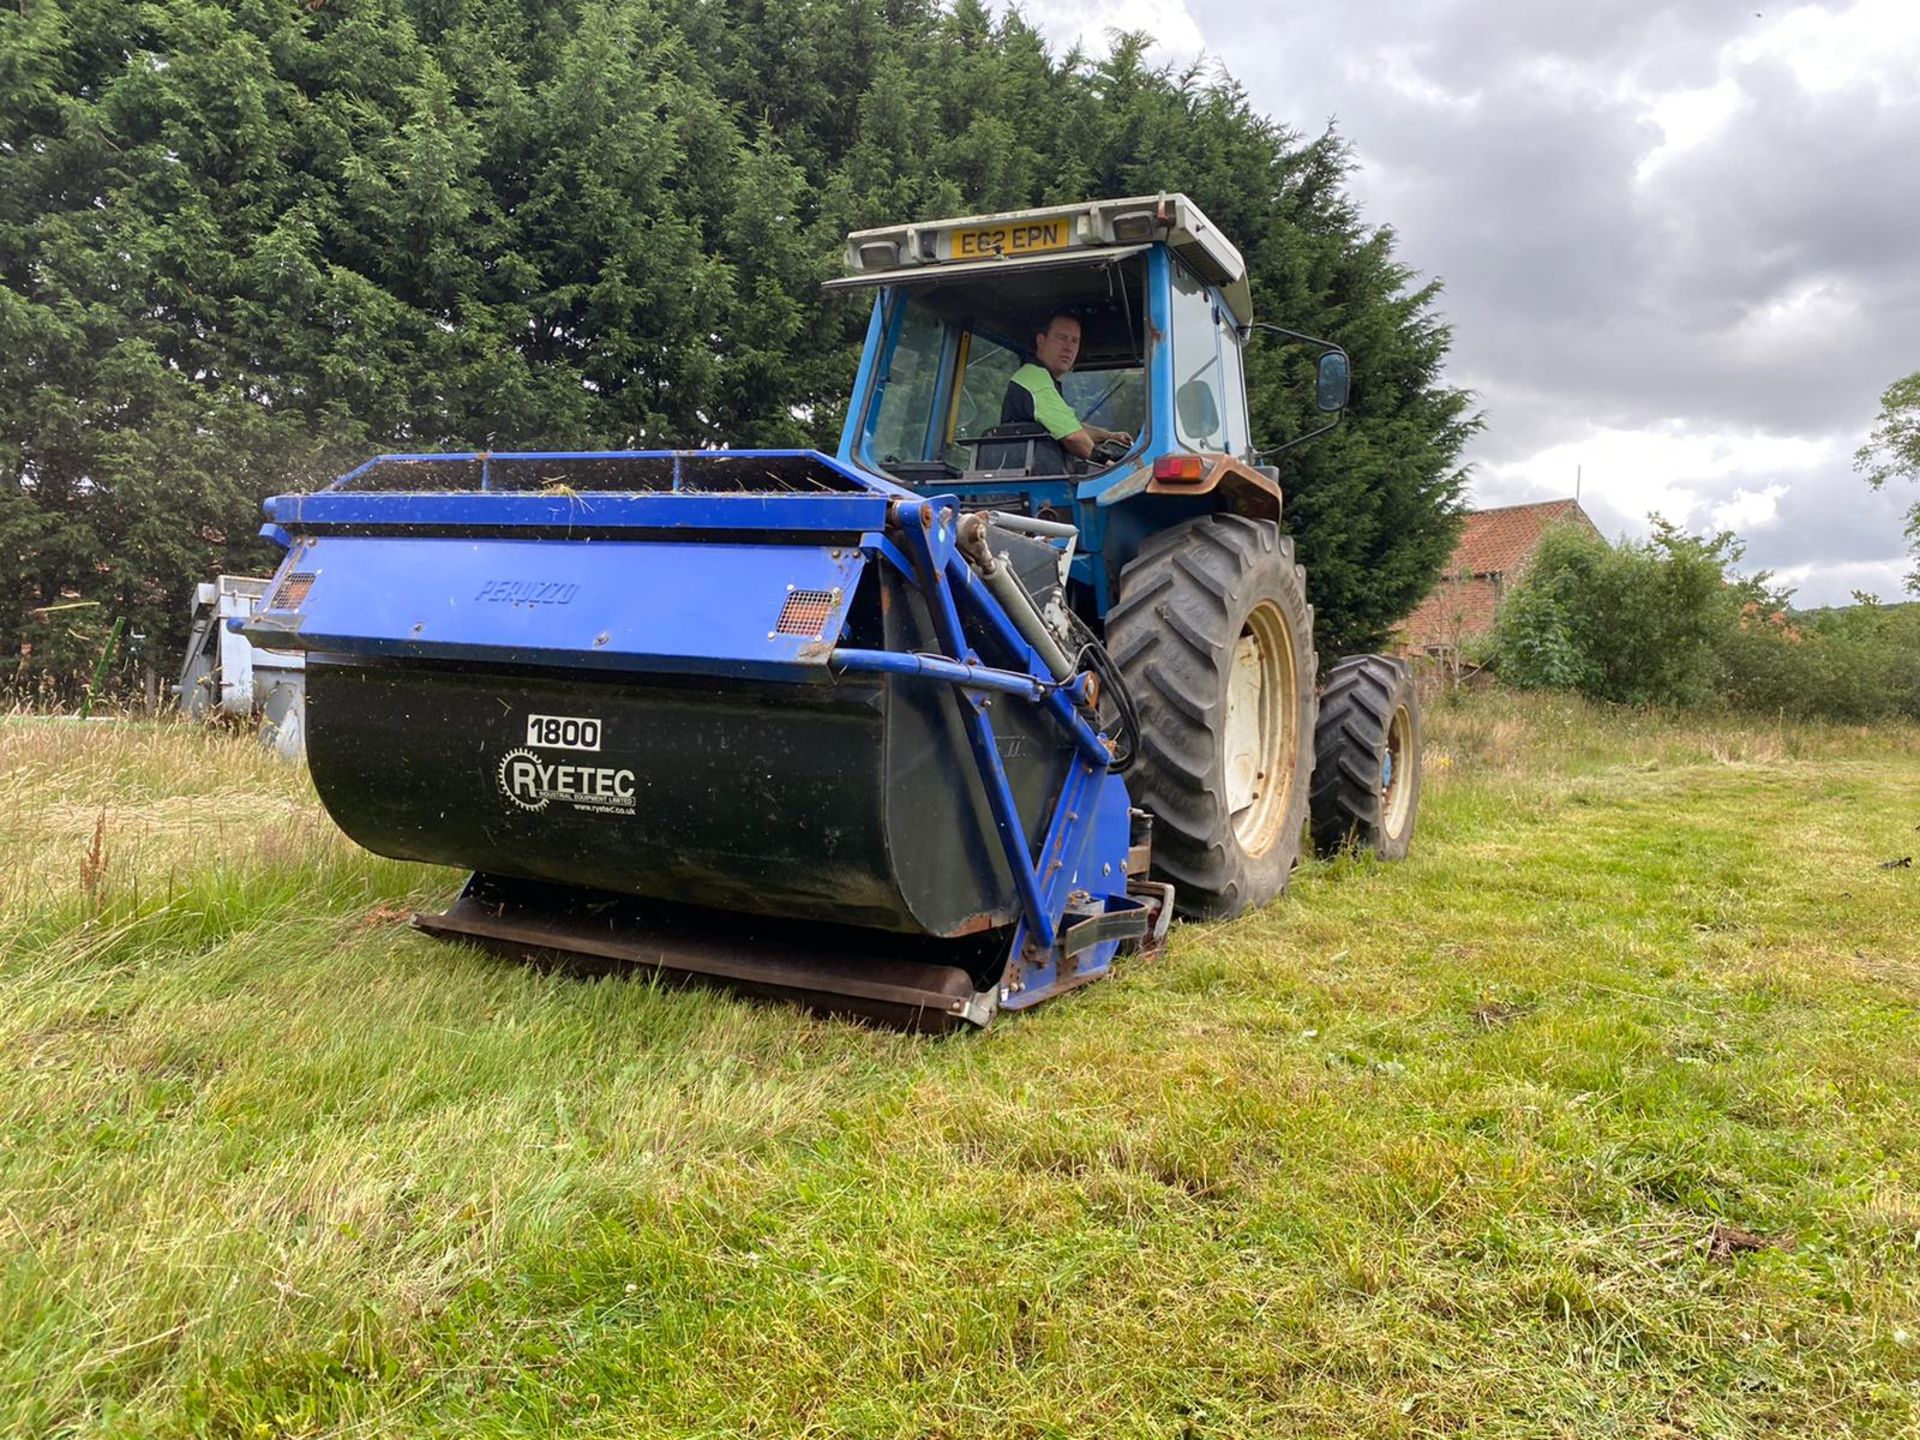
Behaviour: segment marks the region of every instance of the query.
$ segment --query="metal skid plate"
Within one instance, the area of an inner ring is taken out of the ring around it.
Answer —
[[[937,1032],[987,1024],[996,1009],[997,993],[979,990],[965,962],[983,954],[980,945],[918,946],[906,938],[846,927],[759,921],[559,886],[531,884],[477,874],[446,913],[415,916],[415,927],[438,937],[477,941],[519,956],[559,956],[636,965],[675,975],[717,981],[738,989],[801,1003],[825,1013],[858,1017],[913,1030]]]

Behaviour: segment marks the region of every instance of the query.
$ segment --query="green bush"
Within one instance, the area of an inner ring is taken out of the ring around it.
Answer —
[[[1545,535],[1533,564],[1501,606],[1494,634],[1494,661],[1502,680],[1519,687],[1573,690],[1594,699],[1636,705],[1679,707],[1714,705],[1793,716],[1869,723],[1902,715],[1920,718],[1920,606],[1883,606],[1863,595],[1853,607],[1812,613],[1794,613],[1764,574],[1745,578],[1734,571],[1743,547],[1730,532],[1696,537],[1656,517],[1650,541],[1612,544],[1572,526]]]
[[[1727,703],[1737,708],[1866,723],[1920,714],[1920,606],[1882,606],[1871,596],[1859,596],[1852,607],[1798,615],[1780,611],[1747,613],[1723,644]]]
[[[1738,542],[1730,534],[1697,538],[1658,518],[1651,541],[1613,545],[1575,526],[1556,527],[1544,537],[1532,567],[1503,603],[1495,628],[1496,663],[1503,678],[1522,687],[1572,689],[1593,698],[1620,703],[1686,706],[1709,698],[1720,675],[1719,642],[1736,625],[1747,589],[1728,584],[1728,568],[1739,556]]]

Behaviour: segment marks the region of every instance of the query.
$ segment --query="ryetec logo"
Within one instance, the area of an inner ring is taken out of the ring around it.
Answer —
[[[635,775],[631,769],[562,762],[548,759],[524,748],[516,748],[503,755],[497,770],[499,788],[511,805],[531,813],[543,813],[555,801],[588,812],[630,814],[635,809]]]

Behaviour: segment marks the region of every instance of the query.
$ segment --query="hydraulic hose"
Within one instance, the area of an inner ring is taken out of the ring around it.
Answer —
[[[1039,656],[1056,680],[1070,680],[1077,670],[1051,629],[1047,626],[1009,564],[993,554],[987,540],[988,521],[984,513],[975,512],[962,518],[957,532],[957,546],[1011,620],[1016,629]]]

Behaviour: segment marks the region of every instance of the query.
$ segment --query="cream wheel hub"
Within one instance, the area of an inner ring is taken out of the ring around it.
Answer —
[[[1225,796],[1234,834],[1244,851],[1263,854],[1275,841],[1292,782],[1297,695],[1291,639],[1282,612],[1269,601],[1255,607],[1235,643],[1226,678],[1226,717],[1223,736]]]

